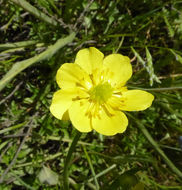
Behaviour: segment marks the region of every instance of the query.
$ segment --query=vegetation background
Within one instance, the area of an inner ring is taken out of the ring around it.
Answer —
[[[69,172],[70,189],[92,189],[115,190],[119,189],[130,190],[152,190],[165,189],[182,190],[182,140],[180,141],[182,133],[182,51],[182,0],[161,0],[157,1],[147,0],[117,0],[113,1],[105,0],[26,0],[0,0],[0,93],[0,190],[22,190],[26,189],[35,190],[41,189],[50,190],[62,189],[62,176],[65,158],[74,135],[75,131],[70,122],[65,122],[58,120],[51,115],[49,109],[53,93],[58,89],[55,79],[57,69],[65,62],[73,62],[77,51],[82,48],[93,46],[98,48],[106,55],[117,52],[131,57],[134,75],[127,85],[131,88],[137,88],[146,89],[155,95],[155,100],[151,108],[141,112],[133,112],[129,114],[129,125],[125,133],[110,137],[102,136],[94,132],[83,134],[75,150]]]

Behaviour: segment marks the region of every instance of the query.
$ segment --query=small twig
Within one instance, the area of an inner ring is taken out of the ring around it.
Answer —
[[[2,100],[0,102],[0,106],[2,104],[14,95],[14,94],[20,87],[23,83],[23,81],[21,81],[14,89],[11,93]]]
[[[91,0],[87,5],[83,11],[80,15],[75,24],[73,28],[74,28],[75,31],[77,26],[83,19],[85,14],[88,10],[91,5],[94,1],[95,0]]]
[[[57,22],[59,22],[62,27],[65,28],[70,28],[68,29],[73,30],[73,26],[69,24],[64,23],[63,19],[61,18],[55,20],[57,20]]]
[[[64,23],[63,19],[61,18],[58,19],[56,16],[50,15],[48,11],[44,8],[42,8],[44,13],[54,20],[58,22],[56,23],[60,23],[60,27],[61,26],[64,28],[69,28],[71,32],[73,30],[73,26],[72,26],[68,24]]]
[[[180,73],[178,74],[172,74],[165,76],[160,76],[157,78],[161,79],[172,78],[178,77],[182,77],[182,74]]]
[[[122,37],[117,49],[116,49],[115,53],[117,53],[121,47],[124,41],[124,37],[125,38],[123,35]]]
[[[179,12],[177,13],[181,15],[181,11],[178,10],[173,6],[172,5],[171,9],[177,11],[175,12]]]
[[[14,138],[23,137],[27,134],[18,134],[16,135],[7,135],[1,138]]]
[[[22,14],[19,16],[23,18],[28,15],[29,15],[29,12],[26,12]]]
[[[84,46],[86,44],[94,43],[94,44],[98,42],[94,40],[88,40],[90,41],[86,41],[80,44],[80,45],[75,48],[74,47],[74,51],[76,51],[82,48],[82,46]],[[74,43],[74,45],[75,45],[75,44]]]
[[[134,56],[130,61],[130,62],[134,62],[136,60],[136,56]]]
[[[28,128],[28,129],[20,145],[19,144],[19,148],[17,150],[13,159],[4,172],[1,176],[0,179],[0,183],[2,183],[6,174],[8,173],[15,163],[18,156],[26,140],[26,139],[29,135],[34,125],[34,117],[38,116],[37,115],[37,112],[32,118],[31,116],[30,122],[27,124]]]

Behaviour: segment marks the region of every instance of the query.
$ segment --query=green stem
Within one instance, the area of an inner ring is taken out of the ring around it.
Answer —
[[[118,165],[114,164],[113,165],[106,169],[96,175],[95,174],[95,178],[98,178],[106,174],[115,168],[116,168],[116,166]],[[88,182],[92,182],[94,179],[94,177],[93,177],[89,179]]]
[[[127,113],[128,116],[133,119],[133,121],[137,124],[139,128],[145,136],[147,139],[155,149],[161,156],[169,167],[170,167],[173,172],[182,179],[182,173],[172,162],[166,155],[156,142],[152,137],[148,131],[142,123],[135,118],[130,114]]]
[[[82,145],[84,152],[90,167],[93,177],[95,182],[96,188],[98,190],[100,189],[96,176],[93,165],[92,164],[91,160],[86,149],[84,145]]]
[[[69,175],[68,170],[71,163],[71,160],[72,154],[76,147],[78,141],[81,136],[81,134],[78,130],[77,132],[69,149],[67,156],[65,160],[63,175],[63,180],[64,190],[69,190],[69,184],[68,177]]]
[[[182,90],[182,86],[175,87],[171,87],[157,88],[136,88],[132,86],[127,86],[132,89],[136,89],[150,91],[157,91],[155,92],[161,91],[165,91],[178,90]]]
[[[47,138],[48,140],[59,141],[68,142],[72,142],[72,140],[71,139],[63,138],[55,136],[48,136]],[[82,142],[84,141],[78,141],[78,145],[79,144],[87,146],[91,146],[98,147],[106,148],[107,146],[97,144]]]
[[[52,160],[56,158],[61,156],[62,154],[62,152],[59,152],[53,155],[47,156],[46,158],[40,159],[35,162],[34,161],[21,164],[18,164],[13,167],[15,168],[24,167],[32,165],[38,165],[39,167],[39,163],[41,163],[47,161]]]

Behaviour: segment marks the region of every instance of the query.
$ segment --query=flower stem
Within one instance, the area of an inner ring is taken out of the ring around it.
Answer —
[[[63,182],[64,190],[69,190],[69,185],[68,178],[69,174],[68,171],[71,161],[72,154],[76,147],[78,141],[81,136],[81,134],[78,130],[73,140],[68,152],[67,156],[65,160],[64,166],[63,177]]]

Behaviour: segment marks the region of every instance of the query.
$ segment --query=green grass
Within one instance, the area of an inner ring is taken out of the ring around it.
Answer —
[[[106,0],[96,1],[77,0],[73,1],[47,0],[28,1],[22,0],[11,0],[7,1],[0,1],[0,73],[1,77],[0,82],[0,177],[0,190],[21,189],[37,189],[52,190],[63,189],[63,173],[64,161],[76,132],[69,121],[60,121],[53,117],[49,110],[53,93],[58,89],[55,79],[56,70],[63,64],[74,62],[75,54],[82,48],[93,46],[98,48],[106,55],[116,52],[129,56],[132,61],[133,71],[133,76],[128,83],[127,87],[146,89],[156,97],[152,107],[142,112],[132,112],[128,115],[129,125],[125,133],[110,137],[102,136],[95,132],[82,135],[73,154],[69,171],[69,177],[70,189],[78,190],[85,189],[99,189],[138,190],[147,189],[152,190],[169,189],[178,190],[182,189],[182,164],[181,160],[182,152],[179,143],[179,136],[182,136],[182,33],[182,1],[161,1],[142,0],[134,1],[110,1]]]

